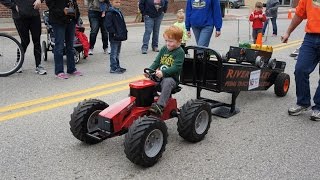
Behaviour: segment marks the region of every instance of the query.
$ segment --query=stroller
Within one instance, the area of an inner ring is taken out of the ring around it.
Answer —
[[[47,10],[48,11],[44,11],[42,15],[43,17],[44,24],[46,25],[47,33],[47,41],[42,41],[42,47],[41,45],[42,55],[42,59],[45,61],[47,61],[47,52],[53,50],[55,43],[55,39],[52,26],[49,21],[49,11]],[[76,65],[78,62],[79,64],[80,58],[80,54],[82,53],[83,55],[83,47],[81,43],[78,38],[75,37],[74,40],[74,57]],[[79,21],[82,22],[81,18],[79,18]],[[65,55],[65,51],[64,49],[64,53]]]

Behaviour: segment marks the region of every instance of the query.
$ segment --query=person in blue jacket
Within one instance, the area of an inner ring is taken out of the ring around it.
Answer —
[[[215,37],[219,37],[221,33],[222,22],[222,18],[220,5],[220,1],[218,0],[188,0],[186,6],[186,18],[185,23],[188,35],[189,36],[191,35],[190,30],[191,27],[195,37],[197,45],[199,46],[203,46],[208,47],[210,42],[210,41],[214,28],[216,29],[215,36]]]

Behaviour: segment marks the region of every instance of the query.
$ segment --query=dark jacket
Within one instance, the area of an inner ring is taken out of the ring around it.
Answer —
[[[106,14],[105,23],[107,29],[109,33],[110,42],[111,41],[123,41],[127,40],[127,33],[128,33],[125,22],[124,17],[120,10],[112,7],[110,7]]]
[[[75,1],[77,0],[46,0],[46,3],[49,9],[49,19],[50,23],[57,24],[68,24],[69,22],[73,20],[77,22],[77,21],[80,16],[80,14],[77,2]],[[69,7],[68,5],[69,1],[72,1],[74,5],[74,8],[76,12],[76,17],[72,16],[68,16],[64,14],[64,8]]]
[[[276,18],[278,14],[278,8],[280,3],[279,0],[267,0],[266,5],[266,16],[269,17]]]
[[[35,9],[33,3],[36,1],[34,0],[0,0],[0,4],[1,3],[12,10],[12,15],[13,19],[27,18],[30,17],[39,16],[39,10]],[[19,12],[16,11],[16,5],[18,8]],[[43,1],[44,0],[40,1],[43,2]]]
[[[139,8],[143,16],[147,15],[152,18],[154,18],[159,17],[162,13],[166,13],[168,6],[168,0],[159,0],[160,3],[157,5],[155,5],[154,0],[139,0]],[[156,8],[158,7],[159,9]]]

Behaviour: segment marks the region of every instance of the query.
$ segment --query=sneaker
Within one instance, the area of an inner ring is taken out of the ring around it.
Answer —
[[[108,48],[107,50],[108,54],[111,54],[111,48]]]
[[[124,72],[126,71],[126,68],[124,68],[120,67],[120,70]]]
[[[310,106],[306,107],[301,106],[297,105],[296,106],[289,108],[288,111],[289,115],[293,116],[297,116],[304,112],[309,110],[310,108]]]
[[[310,120],[319,121],[320,119],[320,111],[318,110],[313,110],[311,117],[310,115]]]
[[[162,106],[157,104],[158,103],[152,103],[151,107],[150,107],[149,111],[157,115],[163,116],[162,115],[163,111],[163,107]]]
[[[112,70],[111,68],[110,73],[118,74],[121,74],[125,72],[123,71],[119,68],[115,70]]]
[[[38,68],[37,66],[35,72],[40,75],[46,75],[47,73],[48,72],[44,69],[45,68],[40,65],[38,65]]]
[[[72,73],[68,73],[71,75],[78,76],[83,76],[83,74],[79,71],[77,70]]]
[[[159,52],[159,49],[156,47],[155,47],[151,49],[155,52]]]
[[[273,33],[272,37],[276,37],[278,35],[274,34]]]
[[[106,48],[102,51],[105,51],[102,53],[107,54],[108,52],[108,48]]]
[[[89,50],[88,54],[91,55],[93,55],[93,49],[89,49]]]
[[[141,49],[142,54],[147,54],[147,50],[142,49],[142,51]]]
[[[57,78],[62,79],[67,79],[70,77],[66,74],[64,73],[60,73],[56,75]]]

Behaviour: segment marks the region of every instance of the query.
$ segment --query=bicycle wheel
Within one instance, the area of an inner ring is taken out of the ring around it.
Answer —
[[[0,33],[0,77],[5,77],[10,75],[18,71],[21,67],[23,63],[24,59],[24,53],[23,49],[21,45],[15,38],[11,36],[6,34]]]

